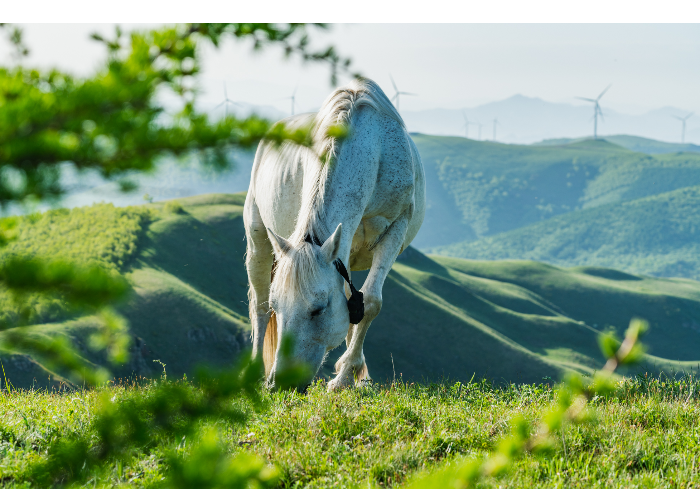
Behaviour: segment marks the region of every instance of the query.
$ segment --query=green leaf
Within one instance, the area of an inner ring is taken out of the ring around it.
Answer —
[[[615,358],[618,350],[620,346],[620,341],[616,339],[613,333],[606,333],[599,335],[598,340],[600,348],[604,356],[608,359]]]

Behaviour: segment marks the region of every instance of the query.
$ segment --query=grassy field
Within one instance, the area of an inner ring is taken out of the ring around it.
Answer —
[[[254,410],[244,400],[239,403],[248,420],[234,427],[223,421],[206,425],[219,433],[228,454],[254,453],[278,469],[279,479],[275,487],[374,487],[406,487],[434,471],[461,464],[464,459],[486,456],[509,431],[514,415],[536,421],[558,396],[548,384],[535,384],[496,386],[487,381],[476,380],[464,383],[443,382],[426,384],[398,382],[328,394],[322,382],[312,386],[306,396],[294,392],[262,393],[266,401],[263,410]],[[698,453],[700,446],[700,402],[698,381],[689,377],[678,379],[641,377],[620,382],[615,398],[595,398],[591,404],[591,422],[564,427],[551,454],[537,457],[528,455],[517,461],[503,477],[483,479],[479,487],[614,487],[618,488],[695,487],[700,481]],[[94,436],[100,401],[121,404],[151,396],[161,381],[115,385],[87,391],[3,391],[0,395],[0,479],[6,488],[33,487],[34,467],[46,460],[48,447],[70,436]],[[198,441],[161,438],[157,444],[133,449],[125,459],[106,464],[104,470],[91,472],[83,483],[85,487],[162,487],[161,479],[171,471],[167,461],[173,450],[185,456]],[[436,481],[431,487],[445,487]]]
[[[651,328],[646,340],[650,350],[640,369],[651,372],[694,371],[698,366],[698,336],[700,329],[700,283],[688,280],[658,279],[594,267],[566,269],[529,261],[487,262],[424,255],[411,248],[401,256],[386,280],[383,310],[368,332],[364,348],[372,378],[378,381],[402,379],[408,382],[433,381],[446,377],[462,382],[485,376],[500,382],[540,382],[543,377],[558,378],[570,370],[589,374],[604,364],[598,353],[599,333],[612,329],[621,335],[635,315],[649,321]],[[118,378],[159,375],[162,361],[172,376],[190,375],[197,364],[205,361],[218,366],[230,365],[249,344],[250,329],[247,317],[247,279],[243,261],[245,250],[242,220],[243,195],[214,194],[143,206],[150,216],[136,235],[136,249],[120,268],[132,286],[131,300],[119,307],[128,320],[132,342],[130,362],[111,369]],[[60,384],[63,376],[20,352],[4,352],[0,357],[8,378],[18,387],[46,386]],[[28,328],[32,335],[64,335],[76,343],[87,363],[105,365],[106,359],[89,349],[86,338],[95,327],[95,319],[88,316],[37,324]],[[344,350],[344,345],[331,352],[320,377],[329,378],[333,363]],[[354,272],[354,281],[362,283],[367,272]]]

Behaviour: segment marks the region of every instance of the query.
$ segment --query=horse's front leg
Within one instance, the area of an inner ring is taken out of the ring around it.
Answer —
[[[347,350],[335,364],[336,376],[328,385],[328,390],[333,390],[351,386],[355,383],[370,378],[363,352],[363,345],[366,334],[372,322],[380,312],[382,305],[382,291],[385,280],[403,245],[411,213],[407,209],[391,226],[375,249],[373,256],[370,272],[361,290],[364,295],[365,314],[361,322],[349,331],[351,338],[347,346]]]
[[[246,255],[246,266],[249,282],[249,311],[252,329],[253,359],[262,354],[264,338],[271,313],[268,301],[273,261],[272,247],[258,209],[253,199],[250,199],[250,203],[247,199],[244,211],[244,222],[246,233],[247,250]]]

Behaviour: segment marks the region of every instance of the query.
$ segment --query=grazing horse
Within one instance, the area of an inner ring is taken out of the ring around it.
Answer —
[[[369,377],[363,351],[363,344],[368,328],[381,309],[383,284],[397,256],[410,244],[421,226],[425,211],[425,179],[420,157],[401,117],[379,86],[369,79],[357,79],[329,95],[318,113],[297,115],[282,121],[289,128],[312,126],[312,148],[289,144],[277,146],[263,140],[257,149],[244,211],[247,248],[246,264],[249,280],[249,302],[253,341],[253,356],[263,355],[268,385],[274,386],[275,373],[289,357],[280,354],[280,338],[293,338],[291,360],[304,362],[311,366],[315,375],[329,351],[346,339],[347,349],[336,363],[336,377],[327,385],[330,390],[349,386]],[[361,291],[355,290],[347,270],[370,270]],[[347,129],[347,135],[341,139],[332,136],[332,128],[340,125]]]

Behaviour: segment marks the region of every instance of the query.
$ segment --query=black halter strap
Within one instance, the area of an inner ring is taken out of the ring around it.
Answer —
[[[355,324],[359,324],[364,316],[364,308],[363,293],[355,288],[343,263],[340,259],[336,259],[333,263],[336,269],[343,278],[349,285],[351,292],[351,297],[347,300],[347,304],[350,318],[350,323]],[[305,241],[312,244],[316,244],[319,248],[322,244],[316,236],[311,237],[308,233],[305,237]]]

